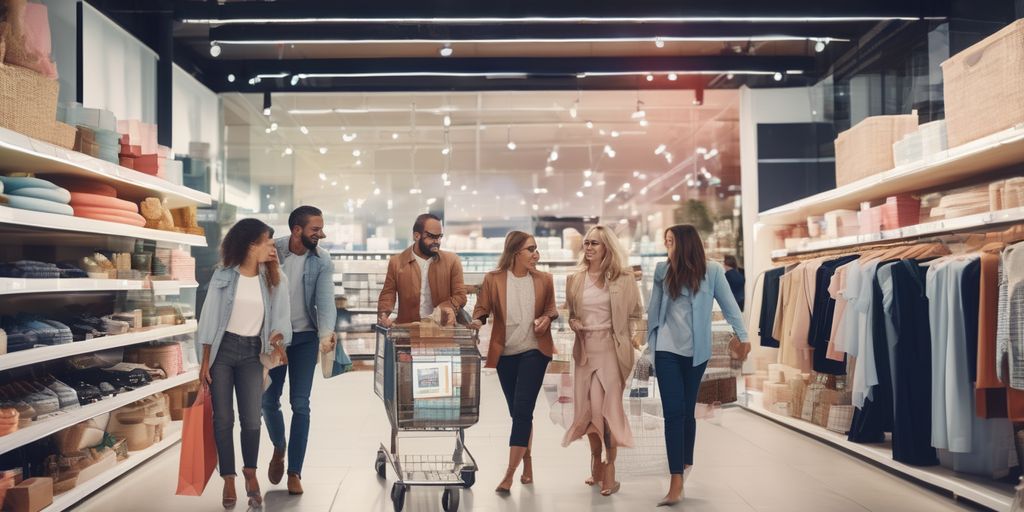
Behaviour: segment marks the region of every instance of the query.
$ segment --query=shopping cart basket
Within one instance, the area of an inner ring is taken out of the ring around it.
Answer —
[[[461,489],[471,487],[475,481],[476,462],[464,444],[464,429],[478,423],[480,400],[480,370],[481,360],[476,332],[462,327],[445,328],[426,323],[406,327],[378,328],[374,365],[374,391],[383,401],[391,426],[390,449],[382,443],[376,457],[375,468],[379,477],[386,478],[386,465],[390,465],[398,477],[390,493],[396,512],[400,512],[404,506],[405,496],[411,486],[428,486],[443,487],[442,508],[450,512],[458,510]],[[438,438],[455,438],[454,453],[439,455],[402,455],[398,446],[401,432],[417,432],[417,440],[436,432]]]

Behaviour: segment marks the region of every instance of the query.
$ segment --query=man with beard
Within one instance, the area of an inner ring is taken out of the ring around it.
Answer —
[[[287,349],[287,364],[269,370],[271,383],[263,396],[263,414],[269,435],[275,448],[269,467],[269,480],[274,485],[281,481],[285,468],[284,460],[286,447],[288,458],[288,492],[293,495],[302,494],[301,472],[308,439],[310,420],[310,394],[319,349],[325,351],[334,350],[337,313],[334,296],[333,265],[328,252],[318,246],[319,241],[325,238],[323,213],[313,206],[300,206],[291,213],[288,222],[291,235],[275,239],[276,251],[282,268],[288,279],[293,335],[292,343]],[[289,379],[289,400],[292,411],[290,438],[286,441],[285,428],[280,401],[286,375]],[[351,364],[343,352],[341,362]]]
[[[463,279],[463,272],[460,259],[456,254],[440,250],[440,242],[443,237],[441,220],[437,216],[427,213],[417,217],[413,227],[413,245],[401,253],[391,257],[383,288],[378,299],[379,324],[389,328],[393,323],[390,316],[398,302],[397,323],[415,322],[432,315],[435,308],[440,308],[443,325],[455,325],[456,314],[468,301]]]

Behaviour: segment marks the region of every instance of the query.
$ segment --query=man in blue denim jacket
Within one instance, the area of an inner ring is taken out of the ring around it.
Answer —
[[[290,236],[276,239],[275,244],[282,271],[288,276],[293,338],[288,350],[288,364],[270,370],[271,385],[263,395],[263,413],[268,432],[275,448],[269,468],[269,479],[272,484],[278,484],[283,478],[285,447],[288,454],[288,488],[290,495],[303,493],[300,477],[307,444],[310,421],[310,393],[319,350],[335,350],[335,332],[337,313],[334,294],[333,265],[328,252],[318,246],[318,242],[326,237],[323,231],[324,221],[321,210],[311,206],[299,206],[289,216]],[[286,375],[289,379],[290,401],[292,412],[290,439],[286,442],[285,427],[280,401]]]

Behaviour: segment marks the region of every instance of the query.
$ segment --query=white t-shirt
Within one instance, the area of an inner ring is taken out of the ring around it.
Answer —
[[[309,319],[305,303],[304,282],[303,276],[307,258],[309,257],[309,252],[303,255],[289,254],[285,257],[283,267],[289,281],[289,291],[291,314],[291,323],[293,332],[310,332],[316,330]]]
[[[421,276],[421,289],[419,310],[421,319],[430,317],[433,312],[433,305],[429,282],[429,268],[431,260],[422,258],[418,255],[413,253],[420,268]]]
[[[240,336],[258,336],[261,330],[265,311],[260,282],[261,277],[258,275],[250,277],[239,275],[236,292],[231,313],[226,330]]]
[[[517,277],[511,272],[507,272],[507,279],[506,343],[502,355],[516,355],[539,347],[533,324],[535,311],[536,300],[533,277],[528,274],[523,277]]]

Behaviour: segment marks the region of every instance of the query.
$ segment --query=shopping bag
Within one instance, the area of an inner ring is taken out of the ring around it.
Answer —
[[[178,484],[176,494],[186,496],[201,496],[217,464],[218,460],[214,437],[212,403],[209,389],[204,385],[194,403],[183,411],[183,424]]]
[[[345,351],[342,340],[338,339],[335,344],[334,350],[330,350],[326,352],[320,351],[320,360],[323,377],[328,378],[334,377],[350,371],[352,367],[352,361]]]

